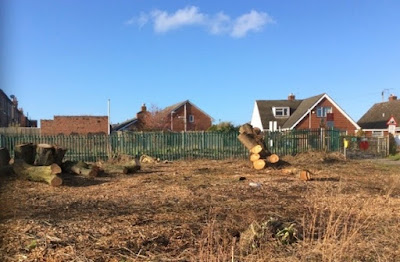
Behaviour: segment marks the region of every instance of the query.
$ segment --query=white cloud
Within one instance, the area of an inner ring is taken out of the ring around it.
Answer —
[[[252,31],[256,32],[261,30],[267,23],[274,23],[274,20],[270,17],[269,17],[267,13],[262,12],[258,12],[253,10],[251,12],[238,17],[234,23],[233,28],[231,32],[231,36],[234,37],[242,37],[246,36],[248,32]]]
[[[214,15],[210,15],[200,12],[199,8],[195,6],[190,6],[180,9],[173,13],[169,13],[166,11],[156,9],[149,13],[140,13],[139,17],[134,17],[124,23],[127,25],[136,25],[140,28],[149,23],[153,23],[153,30],[157,33],[164,33],[185,26],[202,26],[206,28],[209,33],[215,35],[228,34],[233,37],[238,38],[245,37],[250,32],[257,32],[262,30],[262,28],[268,24],[276,22],[266,13],[253,10],[234,19],[227,15],[222,11]]]
[[[216,17],[211,18],[208,23],[210,33],[215,34],[221,34],[229,32],[229,31],[231,28],[231,20],[229,16],[224,14],[223,12],[219,12],[219,13],[214,16]]]
[[[133,17],[125,22],[125,25],[138,25],[140,29],[141,28],[146,24],[147,24],[149,20],[149,16],[146,13],[142,12],[141,12],[139,16],[140,17]]]
[[[198,8],[194,6],[186,7],[187,8],[177,10],[174,14],[170,15],[165,11],[156,10],[150,13],[154,21],[154,31],[161,33],[169,31],[186,25],[190,25],[203,24],[205,20],[205,16],[199,12]]]

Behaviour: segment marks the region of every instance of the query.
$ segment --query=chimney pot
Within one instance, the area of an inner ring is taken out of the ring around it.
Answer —
[[[397,96],[396,96],[392,94],[389,96],[389,101],[396,101],[397,100]]]
[[[295,95],[292,93],[291,92],[288,96],[288,100],[290,101],[294,101],[295,99]]]
[[[146,112],[147,111],[147,107],[146,107],[145,103],[144,103],[141,108],[142,113],[143,112]]]

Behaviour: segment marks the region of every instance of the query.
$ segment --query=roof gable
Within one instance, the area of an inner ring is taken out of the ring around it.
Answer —
[[[358,123],[361,128],[366,129],[387,129],[387,123],[389,119],[393,116],[397,121],[400,119],[400,100],[395,100],[393,101],[383,102],[374,104],[360,119],[357,123]]]
[[[356,129],[360,128],[354,120],[343,110],[325,93],[302,100],[258,100],[256,101],[260,114],[261,121],[264,128],[269,126],[269,121],[277,121],[277,125],[284,129],[292,129],[296,127],[307,115],[310,111],[314,109],[323,99],[327,99],[332,105],[336,107],[339,112],[343,115],[353,124]],[[272,107],[290,107],[290,118],[276,118],[273,114]]]

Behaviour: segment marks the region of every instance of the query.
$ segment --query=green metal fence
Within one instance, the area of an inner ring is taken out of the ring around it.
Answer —
[[[70,160],[76,160],[91,161],[104,160],[122,154],[137,156],[147,154],[164,160],[191,159],[203,158],[212,159],[243,158],[247,158],[249,153],[247,149],[238,141],[236,132],[227,133],[217,132],[184,132],[180,133],[160,132],[117,132],[109,136],[103,135],[96,135],[80,136],[76,135],[66,136],[62,135],[52,136],[18,135],[0,135],[0,146],[9,148],[12,157],[14,154],[14,147],[19,144],[26,143],[41,143],[54,144],[68,149],[65,159]],[[321,129],[317,130],[276,132],[267,133],[265,137],[266,143],[271,152],[280,155],[285,155],[294,154],[311,150],[319,150],[336,151],[340,150],[342,132],[337,130],[326,130]]]

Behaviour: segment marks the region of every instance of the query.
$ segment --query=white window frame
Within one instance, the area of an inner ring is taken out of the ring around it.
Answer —
[[[317,107],[317,117],[322,118],[322,117],[326,117],[327,115],[327,113],[332,113],[332,107],[327,107],[319,106],[321,107]]]
[[[288,107],[273,107],[273,113],[276,118],[280,118],[289,117],[290,115],[290,108]]]
[[[384,131],[382,130],[374,130],[371,132],[373,138],[374,137],[383,137],[384,135]]]
[[[194,123],[195,120],[194,115],[189,115],[189,121],[190,123]]]

